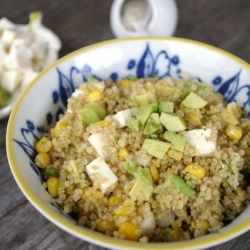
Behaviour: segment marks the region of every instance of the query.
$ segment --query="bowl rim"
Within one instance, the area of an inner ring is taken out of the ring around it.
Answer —
[[[52,211],[38,198],[36,196],[26,182],[21,172],[18,167],[17,161],[15,157],[13,138],[15,125],[16,116],[19,111],[21,105],[25,98],[38,81],[50,71],[63,62],[78,55],[97,48],[104,47],[108,45],[138,41],[158,41],[175,42],[185,44],[194,45],[220,54],[236,62],[245,68],[250,71],[250,66],[247,62],[232,54],[226,51],[208,44],[197,41],[176,37],[138,37],[136,38],[129,38],[113,39],[86,46],[64,56],[53,63],[39,74],[24,91],[18,99],[11,112],[7,126],[6,139],[7,156],[10,168],[14,178],[19,187],[25,196],[33,206],[51,222],[55,224],[60,228],[69,233],[81,239],[100,246],[116,249],[166,249],[167,246],[170,249],[197,249],[214,246],[230,240],[242,234],[250,229],[250,218],[227,230],[219,233],[213,233],[209,235],[186,241],[158,243],[149,243],[145,244],[117,239],[117,238],[107,236],[86,228],[77,226],[68,221],[63,219],[58,215]]]

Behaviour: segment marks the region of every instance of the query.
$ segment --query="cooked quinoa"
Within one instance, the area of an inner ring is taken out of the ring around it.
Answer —
[[[179,79],[166,78],[162,79],[153,78],[141,79],[124,79],[114,83],[110,81],[104,82],[92,79],[80,86],[68,100],[68,107],[55,126],[36,145],[37,153],[36,163],[41,169],[44,179],[44,186],[63,210],[77,219],[80,225],[113,237],[142,242],[167,242],[191,239],[215,232],[232,221],[246,207],[250,197],[249,177],[250,171],[250,120],[244,117],[244,112],[233,102],[228,104],[220,94],[214,93],[211,87],[184,75]],[[145,132],[149,116],[143,125],[137,118],[140,109],[156,104],[149,114],[158,113],[157,117],[161,117],[164,112],[172,116],[172,112],[182,127],[178,129],[177,123],[167,129],[165,124],[160,123],[154,132]],[[88,122],[83,113],[83,108],[94,103],[104,108],[105,115],[98,115],[100,121]],[[166,102],[174,106],[172,111],[159,111],[160,104]],[[145,140],[163,142],[162,147],[144,146]],[[170,128],[170,135],[178,136],[182,143],[174,146],[175,141],[166,140]],[[196,95],[191,104],[184,101],[191,93]],[[123,121],[117,116],[118,111],[126,111],[127,116],[121,112]],[[130,119],[136,121],[137,127],[129,126]]]

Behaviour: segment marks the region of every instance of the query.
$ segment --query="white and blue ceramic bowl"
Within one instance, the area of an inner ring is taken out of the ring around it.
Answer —
[[[132,75],[141,77],[157,75],[161,77],[169,76],[177,78],[180,71],[187,72],[191,75],[197,77],[203,82],[213,86],[214,90],[223,94],[228,101],[235,100],[250,114],[250,65],[240,59],[222,50],[197,42],[176,38],[139,38],[107,41],[86,47],[72,53],[59,60],[44,71],[37,77],[19,99],[14,107],[9,119],[7,131],[7,152],[10,166],[15,179],[20,188],[29,201],[49,220],[69,233],[87,241],[113,249],[153,249],[157,250],[164,249],[197,249],[204,248],[227,241],[245,232],[250,229],[250,205],[229,225],[215,233],[189,241],[169,243],[153,243],[143,244],[136,242],[131,242],[109,237],[79,226],[76,222],[65,214],[58,208],[42,185],[38,168],[34,165],[34,157],[35,153],[34,144],[35,140],[41,136],[42,132],[47,130],[55,124],[59,115],[65,111],[67,100],[77,86],[91,76],[104,80],[110,78],[116,79]]]

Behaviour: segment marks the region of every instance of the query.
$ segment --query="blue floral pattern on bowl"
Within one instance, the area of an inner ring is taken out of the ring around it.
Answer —
[[[172,77],[177,78],[179,74],[182,70],[181,65],[181,55],[171,55],[165,50],[161,50],[157,53],[153,54],[148,42],[144,50],[139,58],[131,58],[127,63],[126,69],[127,77],[134,76],[141,78],[148,76],[157,76],[161,78],[166,77]],[[86,64],[79,68],[72,66],[67,74],[61,72],[59,68],[56,68],[58,77],[58,88],[51,93],[51,97],[54,105],[57,105],[57,109],[55,113],[49,112],[44,119],[47,121],[47,125],[50,126],[58,120],[60,114],[62,114],[66,108],[67,104],[67,99],[70,97],[77,87],[74,83],[73,78],[74,73],[80,74],[83,82],[87,81],[89,77],[94,77],[100,80],[105,80],[92,71],[91,65]],[[218,75],[211,79],[211,84],[214,85],[216,91],[220,92],[229,101],[237,101],[238,98],[244,96],[243,108],[248,111],[247,116],[250,116],[250,88],[249,83],[239,86],[241,72],[240,68],[233,76],[228,79],[223,80],[223,78]],[[34,162],[35,153],[35,148],[30,142],[38,139],[40,134],[46,131],[44,126],[35,125],[33,121],[27,120],[25,126],[20,130],[24,140],[14,140],[23,150],[29,158],[30,166],[39,176],[40,172]],[[115,72],[110,72],[109,78],[111,78],[115,81],[121,77],[119,71]],[[166,66],[164,72],[159,70],[158,65],[159,60],[165,60],[165,64]],[[199,76],[196,77],[200,80]]]

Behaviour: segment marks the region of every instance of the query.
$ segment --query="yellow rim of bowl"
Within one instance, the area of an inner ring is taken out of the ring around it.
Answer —
[[[59,59],[36,77],[20,97],[14,106],[10,116],[7,128],[6,139],[7,154],[10,167],[13,175],[20,189],[33,206],[52,222],[69,233],[79,238],[84,239],[92,243],[103,246],[118,249],[166,249],[166,247],[169,249],[198,249],[222,243],[238,236],[250,229],[250,218],[242,222],[238,225],[224,232],[212,234],[192,240],[172,243],[151,243],[143,244],[136,242],[125,241],[103,235],[85,228],[81,228],[63,219],[58,215],[50,210],[42,201],[37,198],[28,185],[18,167],[18,164],[15,158],[14,145],[13,139],[16,116],[22,103],[29,92],[35,85],[37,81],[58,65],[66,60],[84,52],[108,45],[113,44],[136,41],[169,41],[195,45],[202,48],[213,51],[231,59],[250,71],[250,65],[241,59],[225,51],[210,45],[199,42],[181,38],[172,37],[168,38],[158,37],[143,37],[139,38],[133,38],[115,39],[97,43],[77,50]]]

